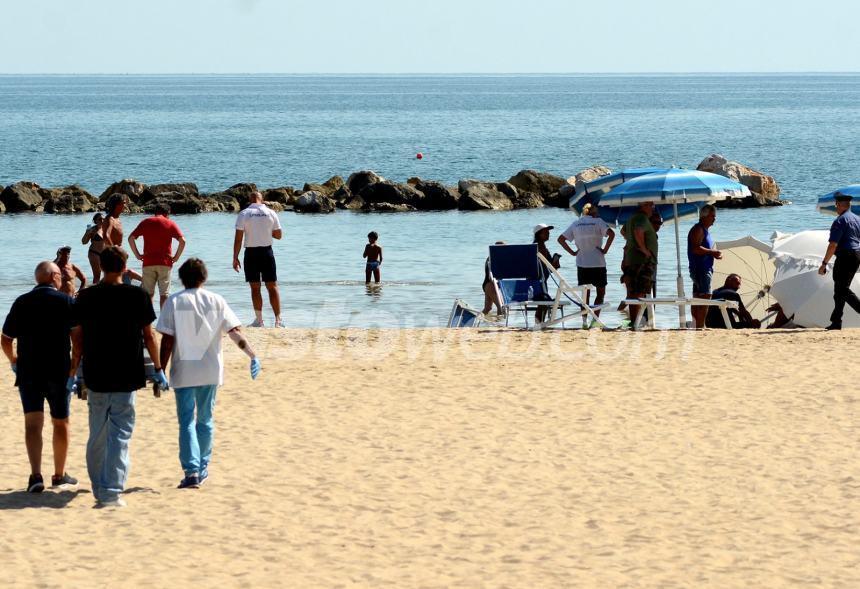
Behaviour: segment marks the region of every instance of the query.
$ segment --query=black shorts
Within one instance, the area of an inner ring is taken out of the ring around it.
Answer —
[[[69,418],[71,394],[66,391],[65,383],[48,383],[41,385],[19,385],[19,392],[24,413],[39,412],[44,413],[44,400],[48,402],[51,417],[55,419],[64,419]]]
[[[253,247],[245,249],[244,260],[244,270],[246,282],[253,283],[262,283],[277,282],[276,265],[275,257],[271,246],[266,247]]]
[[[590,268],[584,267],[577,267],[577,276],[579,285],[592,285],[596,287],[606,287],[607,283],[607,271],[605,267],[594,267]]]

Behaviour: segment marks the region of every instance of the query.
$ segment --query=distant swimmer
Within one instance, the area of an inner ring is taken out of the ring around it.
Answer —
[[[365,270],[366,283],[370,284],[372,275],[375,283],[380,283],[381,275],[380,267],[383,261],[383,251],[382,246],[377,243],[379,237],[376,231],[371,231],[368,235],[368,244],[366,244],[362,257],[367,259]]]
[[[244,273],[251,290],[252,303],[256,318],[249,327],[264,327],[261,284],[265,283],[270,303],[275,315],[275,327],[282,327],[279,291],[278,290],[276,261],[272,247],[273,239],[281,240],[282,230],[278,215],[264,204],[262,194],[256,191],[251,194],[249,206],[239,213],[235,227],[233,268],[238,273],[243,267],[238,257],[244,242],[245,251],[244,258]]]
[[[86,277],[81,269],[70,260],[71,250],[71,246],[63,246],[57,251],[57,255],[54,262],[58,267],[61,273],[61,285],[58,289],[63,293],[74,297],[79,291],[86,287],[87,281]],[[76,288],[75,279],[80,280],[80,286]]]

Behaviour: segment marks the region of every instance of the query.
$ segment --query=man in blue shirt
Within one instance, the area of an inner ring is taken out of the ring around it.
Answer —
[[[854,277],[860,267],[860,218],[851,211],[851,196],[839,193],[835,197],[838,218],[832,223],[828,247],[819,270],[819,275],[826,275],[828,262],[835,254],[836,258],[833,269],[834,291],[834,308],[828,330],[840,330],[842,326],[843,311],[846,303],[856,312],[860,315],[860,300],[850,287]]]
[[[700,211],[700,221],[693,226],[688,234],[688,258],[690,275],[693,285],[692,290],[694,298],[711,299],[711,284],[715,259],[721,259],[722,255],[720,251],[716,249],[714,240],[709,231],[716,219],[716,208],[712,205],[704,205]],[[707,306],[691,306],[691,312],[696,328],[700,329],[706,327]]]
[[[70,369],[70,333],[73,326],[73,299],[60,291],[63,275],[57,264],[46,261],[40,263],[35,270],[36,287],[16,299],[4,323],[0,343],[16,377],[25,419],[25,442],[31,469],[27,490],[33,493],[41,492],[45,486],[41,472],[42,432],[44,421],[44,402],[48,402],[53,425],[54,474],[52,478],[52,487],[68,488],[77,484],[77,480],[67,474],[65,468],[69,439],[69,414],[71,393],[67,389],[67,374]],[[17,353],[12,344],[17,339]]]

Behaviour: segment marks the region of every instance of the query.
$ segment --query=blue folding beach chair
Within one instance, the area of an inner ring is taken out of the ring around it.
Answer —
[[[449,328],[475,328],[481,325],[483,318],[483,314],[471,307],[460,299],[456,299],[449,318],[448,325]]]
[[[563,313],[564,301],[556,304],[547,291],[546,284],[539,259],[537,244],[526,244],[522,245],[489,245],[490,261],[490,272],[496,286],[499,299],[505,312],[507,326],[512,311],[521,312],[528,328],[528,313],[543,307],[551,310],[554,306]],[[532,296],[528,297],[530,288]]]

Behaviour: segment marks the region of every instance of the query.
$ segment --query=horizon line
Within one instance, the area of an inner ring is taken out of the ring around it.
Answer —
[[[624,76],[683,75],[859,75],[860,70],[784,70],[758,71],[750,70],[748,71],[592,71],[570,72],[370,72],[153,72],[0,72],[0,76],[175,76],[336,76],[340,77],[361,76],[526,76]]]

